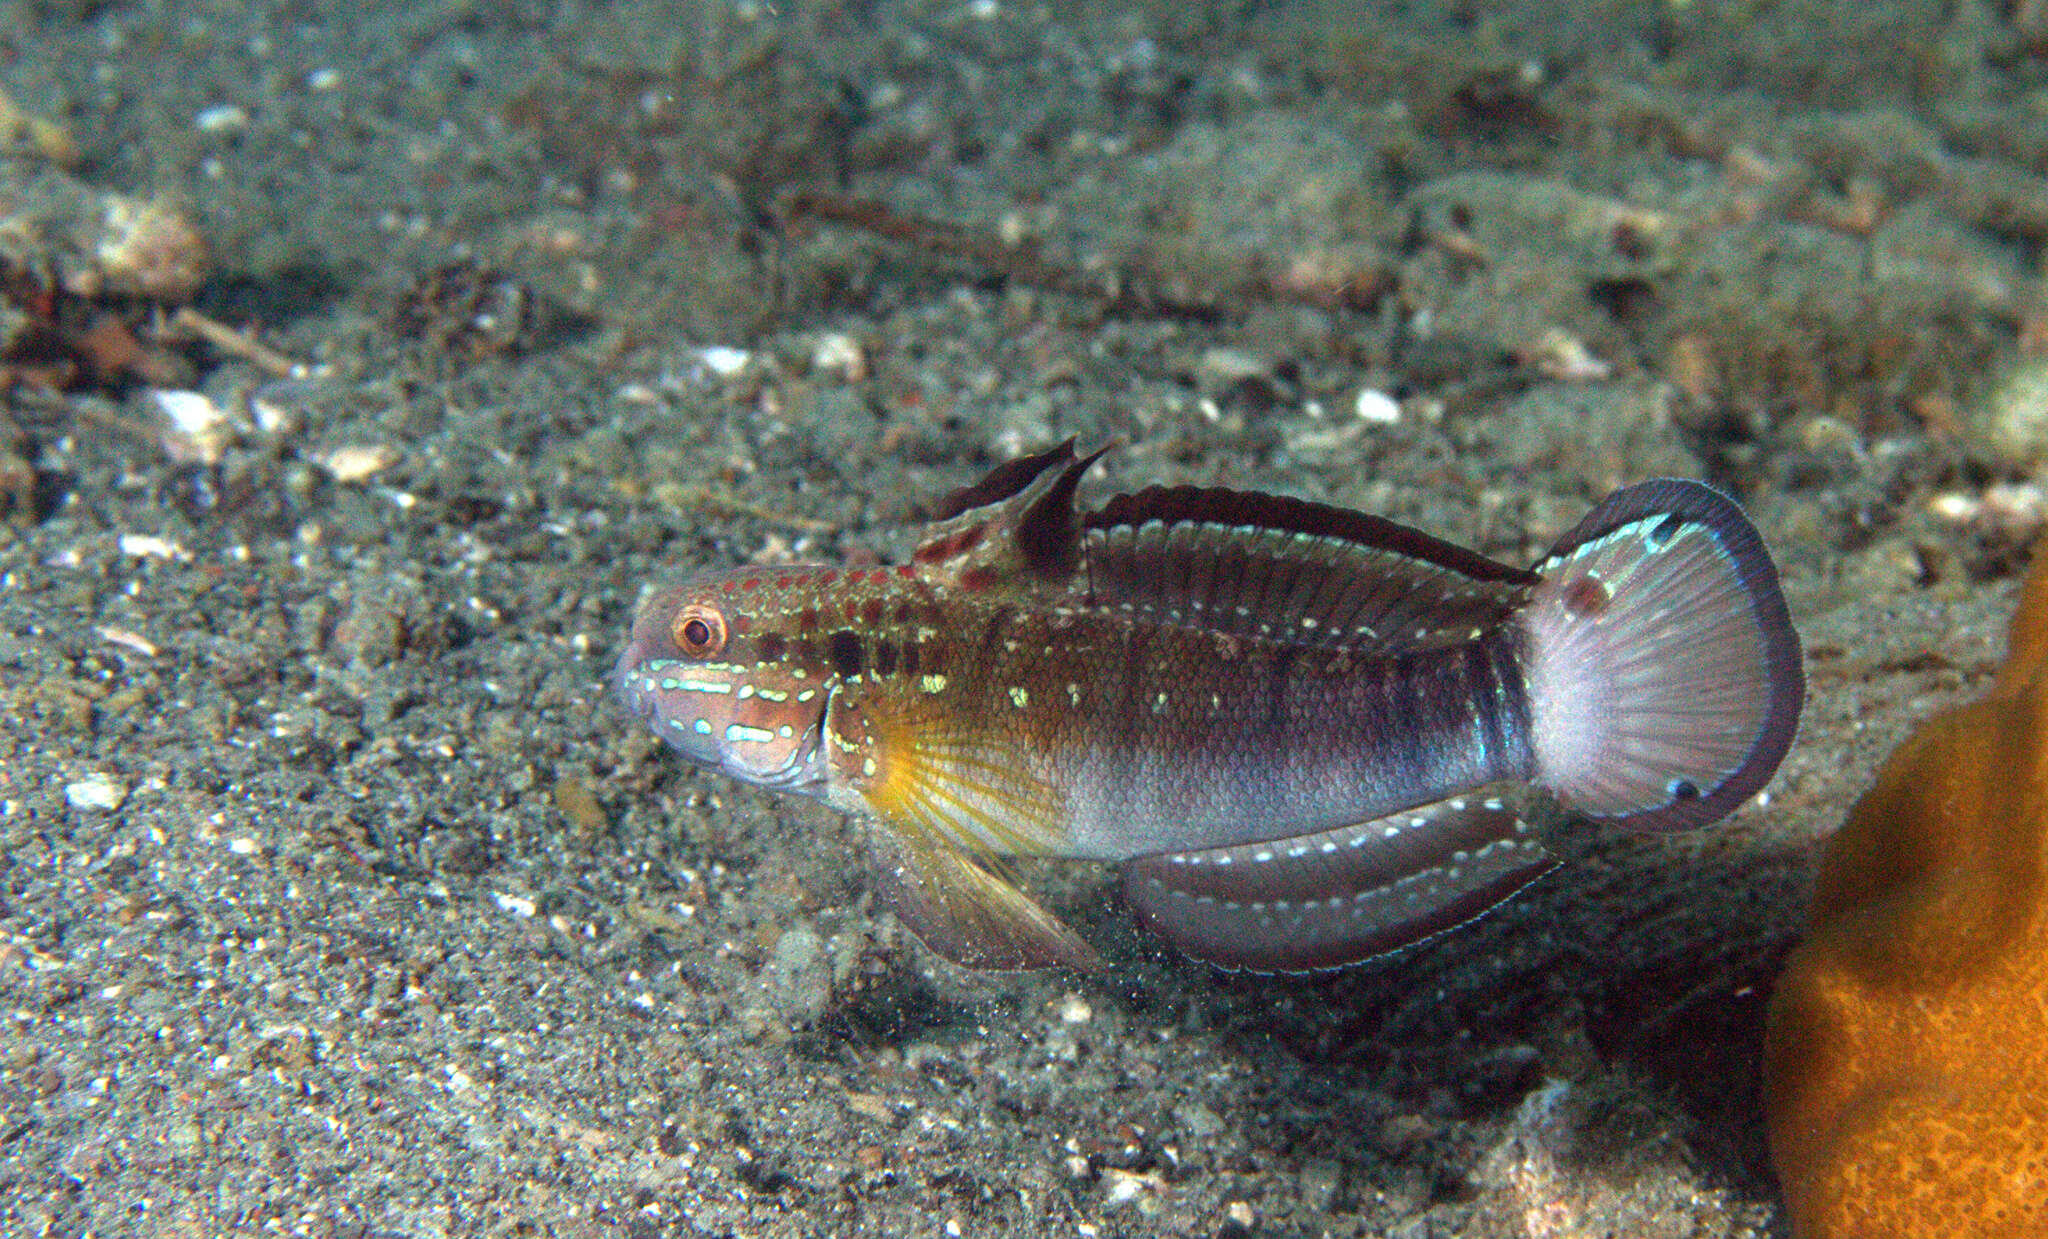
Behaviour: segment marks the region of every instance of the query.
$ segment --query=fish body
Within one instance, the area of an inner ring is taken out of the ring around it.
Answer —
[[[1571,815],[1666,830],[1698,826],[1726,814],[1768,781],[1791,741],[1803,694],[1799,646],[1764,544],[1733,502],[1696,482],[1652,481],[1611,495],[1531,570],[1517,569],[1380,518],[1292,499],[1207,488],[1150,488],[1084,513],[1074,493],[1090,463],[1069,444],[1009,463],[946,501],[909,563],[879,567],[780,566],[706,572],[649,592],[616,673],[624,702],[686,758],[744,781],[818,799],[877,823],[884,891],[908,926],[948,958],[978,967],[1093,966],[1094,952],[1006,879],[997,857],[1031,855],[1123,862],[1125,894],[1140,920],[1190,954],[1225,967],[1276,971],[1336,966],[1394,949],[1481,913],[1558,864],[1544,838]]]

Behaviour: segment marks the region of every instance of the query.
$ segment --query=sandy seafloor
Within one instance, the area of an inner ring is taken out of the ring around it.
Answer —
[[[190,383],[226,416],[207,464],[164,450],[146,383],[5,398],[43,501],[0,533],[0,1234],[1714,1236],[1787,1234],[1763,1148],[1755,1069],[1765,995],[1799,923],[1816,846],[1912,724],[1985,683],[2040,501],[2038,253],[2048,233],[2048,77],[2037,5],[1778,3],[1036,6],[1008,0],[832,6],[7,2],[0,18],[0,88],[77,137],[80,185],[183,203],[212,248],[198,307],[303,364],[300,379],[200,347]],[[1812,691],[1801,737],[1764,801],[1685,838],[1616,838],[1492,917],[1394,958],[1329,977],[1231,978],[1171,957],[1127,927],[1105,870],[1047,864],[1026,872],[1112,959],[1109,975],[968,976],[925,953],[868,894],[860,827],[687,769],[623,716],[604,683],[642,583],[701,565],[900,554],[923,505],[1002,459],[1066,436],[1119,442],[1087,493],[1188,481],[1261,488],[1377,510],[1520,562],[1615,484],[1662,473],[1702,475],[1740,494],[1774,544],[1808,648]],[[788,211],[808,191],[953,225],[982,248],[947,256]],[[476,320],[525,299],[531,321]]]

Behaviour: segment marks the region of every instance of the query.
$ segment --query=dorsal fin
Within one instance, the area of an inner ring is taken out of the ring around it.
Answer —
[[[1020,494],[1048,470],[1070,463],[1075,459],[1074,446],[1077,440],[1072,437],[1042,452],[1021,457],[998,465],[979,481],[952,491],[934,504],[931,517],[934,526],[942,525],[967,512],[992,505]]]
[[[1465,641],[1503,621],[1526,597],[1538,577],[1383,518],[1289,498],[1210,488],[1152,488],[1115,499],[1086,518],[1085,567],[1089,603],[1138,611],[1151,619],[1235,635],[1323,647],[1361,648],[1380,653],[1412,652]]]
[[[1075,506],[1074,495],[1082,474],[1109,448],[1078,456],[1071,438],[1051,450],[1000,465],[980,482],[952,493],[937,505],[938,516],[912,557],[929,581],[974,589],[1065,587],[1079,565],[1082,519]]]

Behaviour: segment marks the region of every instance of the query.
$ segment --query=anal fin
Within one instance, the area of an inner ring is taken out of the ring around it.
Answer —
[[[1190,956],[1228,970],[1301,971],[1341,967],[1405,947],[1477,917],[1559,864],[1545,848],[1532,821],[1532,805],[1510,798],[1475,795],[1444,800],[1383,818],[1295,838],[1192,852],[1162,853],[1128,862],[1123,869],[1126,900],[1140,921]]]
[[[974,969],[1025,970],[1063,966],[1086,972],[1100,972],[1105,966],[1095,951],[1064,924],[1023,893],[1009,879],[945,840],[901,834],[884,824],[877,824],[876,831],[887,843],[881,848],[878,893],[890,902],[899,919],[928,946],[954,963]]]

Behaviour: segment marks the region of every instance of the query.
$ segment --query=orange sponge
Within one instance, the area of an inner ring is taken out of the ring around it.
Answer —
[[[1987,698],[1931,720],[1897,750],[1823,855],[1808,937],[1792,956],[1771,1004],[1764,1078],[1772,1149],[1798,1239],[1878,1239],[1896,1236],[2048,1236],[2048,665],[2048,556],[2029,578],[2013,627],[2008,658]]]

